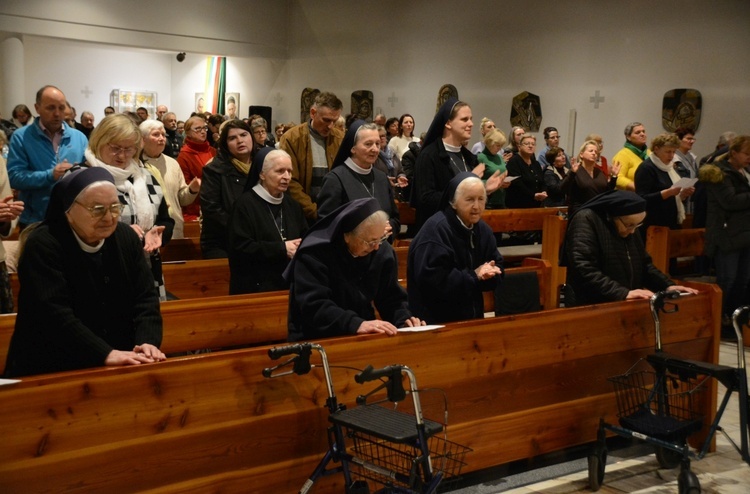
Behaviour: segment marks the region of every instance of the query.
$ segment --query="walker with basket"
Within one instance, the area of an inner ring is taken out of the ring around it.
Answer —
[[[422,407],[414,373],[406,365],[392,365],[379,369],[368,366],[354,377],[358,384],[379,380],[383,383],[368,394],[357,396],[357,406],[348,409],[337,401],[333,386],[331,372],[326,353],[322,346],[314,343],[299,343],[270,349],[269,357],[275,360],[285,356],[292,356],[288,360],[271,368],[264,369],[263,375],[269,379],[293,374],[302,375],[317,367],[322,367],[328,394],[326,403],[329,413],[328,441],[329,448],[309,478],[299,490],[300,494],[310,492],[317,480],[325,476],[339,473],[343,475],[346,494],[370,494],[370,481],[379,487],[377,493],[431,494],[438,492],[438,487],[447,479],[459,476],[468,448],[445,439],[443,424],[423,418]],[[405,399],[408,393],[412,396],[413,414],[396,409],[395,405]],[[368,398],[385,387],[387,400],[368,403]],[[314,349],[319,355],[321,363],[315,366],[309,362]],[[409,390],[404,390],[403,376],[408,378]],[[293,369],[282,372],[275,371],[290,365]],[[383,403],[394,404],[387,407]]]
[[[654,294],[649,301],[655,325],[655,352],[638,361],[625,373],[608,379],[613,384],[618,407],[619,426],[601,420],[593,453],[588,458],[588,473],[591,490],[598,491],[603,482],[607,455],[606,430],[625,437],[637,438],[655,446],[657,460],[664,469],[680,466],[678,481],[678,494],[699,494],[701,490],[698,478],[690,469],[691,459],[702,459],[706,454],[716,431],[722,432],[746,463],[750,464],[750,455],[748,451],[750,406],[741,327],[748,323],[749,305],[736,309],[732,318],[737,340],[737,367],[685,359],[662,351],[659,312],[669,313],[678,311],[678,306],[672,303],[672,309],[665,309],[665,300],[688,295],[677,291],[667,291]],[[710,379],[715,379],[725,386],[726,391],[704,442],[696,453],[687,445],[687,438],[702,429],[704,417],[698,409],[700,397]],[[739,447],[718,424],[733,392],[738,392],[741,440]]]

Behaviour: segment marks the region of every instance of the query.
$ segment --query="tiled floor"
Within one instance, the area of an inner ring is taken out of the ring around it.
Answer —
[[[672,470],[661,469],[653,454],[643,456],[617,457],[615,452],[608,458],[603,484],[599,492],[607,494],[631,494],[678,493],[677,478],[679,468]],[[750,466],[743,462],[739,454],[722,434],[717,433],[717,451],[708,455],[704,459],[692,462],[691,469],[698,476],[703,494],[750,494]],[[537,493],[560,494],[590,493],[587,470],[585,461],[578,461],[574,471],[552,478],[553,474],[545,474],[545,469],[539,470],[537,477],[544,480],[518,487],[503,488],[501,481],[490,482],[457,490],[454,494],[492,494],[502,492],[506,494],[524,494]],[[732,439],[739,444],[741,436],[739,421],[737,393],[734,393],[721,421],[721,425]],[[736,343],[722,343],[720,351],[720,363],[737,367],[737,356]],[[719,384],[719,397],[724,396],[724,388]],[[750,350],[745,349],[746,359],[750,360]],[[642,452],[646,448],[636,448]]]

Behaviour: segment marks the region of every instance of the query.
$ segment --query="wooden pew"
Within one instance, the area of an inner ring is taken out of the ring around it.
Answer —
[[[229,295],[230,270],[227,259],[212,259],[208,260],[189,260],[163,264],[163,274],[167,291],[180,299],[189,299]]]
[[[200,237],[186,237],[179,239],[171,239],[169,243],[160,250],[161,257],[163,262],[190,260],[197,260],[202,259],[202,252],[200,246]]]
[[[548,261],[540,259],[526,258],[521,267],[507,268],[506,273],[516,273],[536,271],[539,279],[540,295],[540,304],[542,308],[551,308],[550,302],[548,295],[550,291],[549,286],[551,282],[550,274],[551,276],[552,267]],[[405,287],[407,274],[408,247],[404,246],[394,247],[398,262],[398,279]],[[484,308],[485,312],[494,312],[494,292],[484,292]]]
[[[161,348],[164,353],[171,354],[203,349],[217,349],[264,344],[274,342],[284,342],[287,336],[288,291],[264,293],[161,302],[161,310],[163,321],[163,340]],[[15,325],[16,314],[0,314],[0,374],[5,367],[10,341]]]
[[[186,299],[162,302],[161,309],[163,320],[163,343],[160,349],[169,354],[208,348],[217,349],[284,341],[287,335],[288,292],[284,291],[230,296],[209,296],[229,286],[227,280],[219,272],[228,272],[227,260],[188,261],[184,264],[166,265],[170,273],[165,272],[168,289],[178,292]],[[509,273],[535,271],[539,277],[540,289],[540,305],[548,307],[545,296],[551,269],[547,262],[539,260],[526,260],[526,266],[508,269]],[[15,314],[0,315],[0,371],[4,369],[11,336],[15,325]],[[402,284],[406,282],[405,268],[407,248],[397,248],[400,275],[403,269]],[[494,312],[494,294],[485,292],[485,312]],[[181,288],[170,282],[181,278],[186,280]],[[179,269],[184,269],[183,273],[176,274]]]
[[[201,227],[200,221],[195,220],[191,221],[185,221],[183,229],[183,236],[187,238],[193,237],[198,238],[200,237]]]
[[[669,273],[669,267],[670,259],[680,257],[688,257],[704,255],[705,234],[705,229],[689,229],[671,230],[666,227],[656,226],[652,226],[647,229],[646,249],[649,253],[655,266],[665,273]]]
[[[565,237],[567,225],[567,219],[560,216],[549,216],[544,219],[543,225],[542,242],[542,252],[541,257],[549,262],[551,267],[550,282],[548,286],[548,292],[546,296],[550,303],[550,307],[559,307],[560,303],[560,289],[566,280],[566,267],[559,266],[560,258],[560,250]]]
[[[261,377],[261,370],[271,364],[264,347],[181,358],[153,365],[48,375],[0,388],[0,492],[160,492],[209,492],[240,493],[296,492],[327,448],[326,388],[319,372],[270,380]],[[334,387],[340,402],[352,407],[357,395],[372,388],[355,384],[349,366],[357,368],[403,363],[415,370],[420,387],[444,389],[450,410],[449,439],[474,449],[466,458],[468,472],[595,441],[599,417],[615,422],[616,404],[607,377],[621,373],[653,348],[653,325],[646,301],[633,301],[458,323],[436,331],[385,337],[374,335],[329,339],[322,342],[333,366]],[[702,294],[681,302],[679,311],[662,317],[664,350],[691,358],[715,362],[718,358],[720,292],[706,285]],[[715,413],[716,387],[713,383],[696,397],[708,423]],[[422,393],[426,416],[442,421],[442,397]],[[315,492],[342,492],[340,476],[330,476],[317,487]]]
[[[549,216],[559,216],[567,211],[567,207],[556,207],[552,208],[509,209],[498,209],[486,210],[481,218],[492,228],[493,232],[537,231],[543,229],[544,219]]]

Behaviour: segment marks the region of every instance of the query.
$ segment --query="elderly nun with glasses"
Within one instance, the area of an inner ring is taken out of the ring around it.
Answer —
[[[371,333],[395,335],[399,327],[424,325],[423,321],[413,316],[408,308],[406,292],[398,283],[398,265],[395,253],[386,240],[385,230],[388,218],[375,198],[360,198],[344,204],[321,219],[306,233],[284,274],[285,279],[290,282],[288,333],[289,341]],[[375,309],[382,319],[376,319]]]
[[[678,290],[682,292],[697,293],[694,289],[677,285],[654,266],[638,230],[646,218],[646,200],[633,192],[616,190],[603,193],[586,202],[570,217],[561,253],[561,265],[567,266],[565,305],[572,306],[635,299],[649,299],[656,291],[669,290]]]
[[[159,349],[162,337],[162,323],[157,292],[143,250],[142,242],[135,230],[118,220],[123,213],[123,205],[111,174],[102,167],[80,169],[70,173],[58,182],[53,189],[45,220],[30,233],[24,247],[19,264],[19,279],[22,286],[15,329],[10,346],[5,373],[7,377],[21,376],[101,366],[139,365],[164,360],[165,356]]]

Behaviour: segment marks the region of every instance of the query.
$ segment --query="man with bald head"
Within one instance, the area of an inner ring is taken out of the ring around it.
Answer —
[[[168,111],[168,109],[166,105],[158,105],[156,109],[156,116],[157,120],[163,121],[163,117]]]
[[[25,208],[19,219],[19,225],[22,229],[27,225],[44,219],[52,187],[64,174],[73,165],[84,161],[84,152],[88,143],[83,133],[69,126],[64,120],[68,106],[65,96],[58,88],[49,85],[41,88],[36,95],[35,110],[39,116],[32,125],[28,125],[17,131],[12,136],[7,164],[8,175],[11,187],[19,191],[19,199],[25,202]]]

